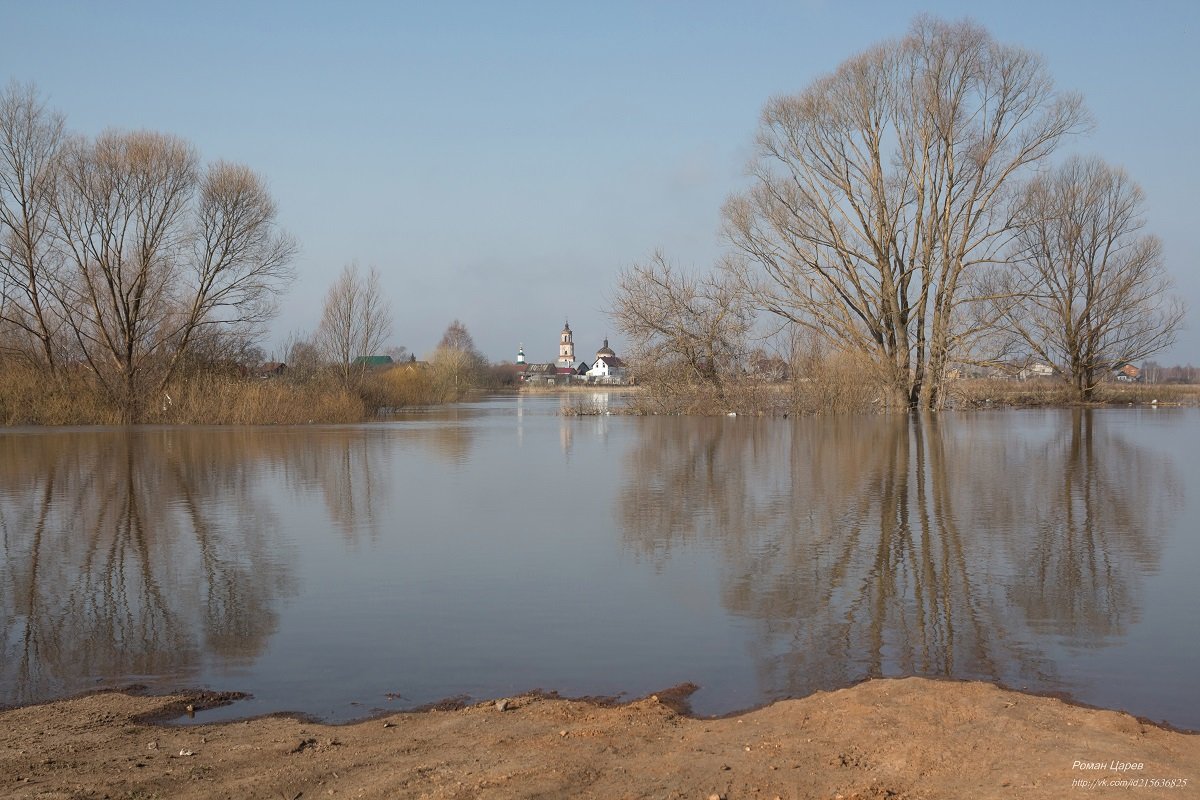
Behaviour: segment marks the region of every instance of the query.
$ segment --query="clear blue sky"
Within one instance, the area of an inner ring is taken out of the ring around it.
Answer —
[[[34,81],[75,130],[92,135],[108,127],[157,129],[188,137],[206,156],[244,162],[269,178],[284,224],[302,245],[295,282],[267,345],[316,326],[324,291],[345,262],[379,266],[396,317],[394,341],[424,357],[453,318],[461,318],[490,359],[512,358],[521,342],[532,360],[553,360],[562,319],[569,316],[581,356],[595,349],[607,332],[621,346],[604,312],[616,272],[660,249],[683,266],[705,268],[721,254],[720,206],[742,186],[759,112],[769,96],[794,92],[874,42],[903,34],[916,13],[974,18],[1000,39],[1041,52],[1060,86],[1082,92],[1098,124],[1076,147],[1126,167],[1148,192],[1150,228],[1164,239],[1168,266],[1190,308],[1189,329],[1160,362],[1200,362],[1197,194],[1200,162],[1195,149],[1200,118],[1200,3],[1195,0],[940,2],[489,2],[73,2],[0,0],[0,80]]]

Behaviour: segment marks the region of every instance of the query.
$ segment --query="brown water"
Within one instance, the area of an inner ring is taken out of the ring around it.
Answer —
[[[564,417],[551,397],[494,400],[363,426],[272,428],[25,429],[0,431],[0,704],[27,703],[108,685],[197,686],[253,692],[254,697],[206,718],[293,710],[337,721],[456,696],[484,699],[539,688],[571,694],[636,696],[689,680],[702,688],[692,697],[697,713],[721,713],[881,675],[927,675],[994,680],[1200,729],[1200,621],[1200,410],[1009,411],[938,416],[808,419]]]

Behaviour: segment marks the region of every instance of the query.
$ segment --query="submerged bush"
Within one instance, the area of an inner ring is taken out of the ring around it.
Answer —
[[[697,380],[686,370],[657,369],[638,373],[639,392],[627,407],[630,412],[644,414],[718,415],[731,413],[755,415],[802,415],[852,413],[870,413],[906,407],[902,398],[888,388],[889,384],[866,356],[853,353],[811,351],[794,359],[787,372],[791,376],[786,380],[767,380],[751,375],[732,377],[719,382]]]
[[[792,370],[791,393],[791,408],[797,414],[860,413],[905,409],[906,404],[902,395],[890,390],[885,376],[880,374],[877,366],[866,354],[851,352],[835,352],[828,354],[814,353],[798,359]]]

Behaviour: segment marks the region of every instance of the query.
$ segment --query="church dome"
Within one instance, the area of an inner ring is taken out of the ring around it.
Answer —
[[[611,357],[616,356],[614,352],[609,346],[608,340],[606,337],[603,342],[603,346],[597,351],[596,356],[597,358],[606,357]]]

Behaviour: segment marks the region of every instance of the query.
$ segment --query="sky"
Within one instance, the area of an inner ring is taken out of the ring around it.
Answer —
[[[266,178],[279,207],[279,222],[300,243],[294,282],[264,344],[269,355],[291,333],[307,334],[317,326],[325,292],[346,263],[377,267],[394,314],[393,343],[425,358],[453,319],[461,320],[490,360],[513,360],[522,344],[530,361],[553,361],[564,319],[572,324],[578,357],[588,357],[608,335],[619,355],[623,342],[607,314],[617,274],[659,251],[683,269],[706,270],[728,250],[721,236],[721,206],[731,194],[744,190],[760,111],[772,96],[795,93],[872,44],[903,35],[918,13],[980,22],[1000,41],[1040,52],[1059,88],[1081,92],[1097,126],[1069,147],[1124,167],[1146,192],[1148,229],[1163,240],[1167,268],[1189,309],[1187,327],[1160,363],[1200,363],[1200,248],[1196,236],[1200,161],[1195,150],[1200,121],[1200,2],[1192,0],[942,2],[803,0],[791,2],[278,2],[79,2],[0,0],[0,81],[33,82],[76,132],[93,135],[109,128],[167,131],[193,141],[205,159],[244,162]]]

